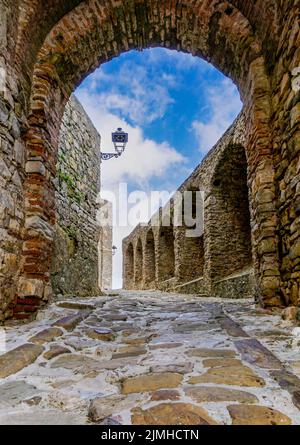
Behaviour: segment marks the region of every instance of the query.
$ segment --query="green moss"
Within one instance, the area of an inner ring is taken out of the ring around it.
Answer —
[[[67,192],[70,199],[80,205],[84,202],[85,198],[85,193],[81,192],[77,190],[76,183],[79,182],[80,178],[77,174],[71,175],[68,173],[64,171],[59,170],[58,169],[57,174],[61,186],[64,182],[67,186]]]
[[[73,225],[68,227],[65,230],[65,231],[67,235],[70,239],[76,239],[77,241],[78,235],[77,230]]]
[[[66,156],[62,153],[60,153],[59,156],[59,161],[66,162]]]
[[[80,192],[77,192],[76,194],[75,192],[74,199],[77,203],[79,205],[83,202],[85,198],[85,194]]]
[[[60,170],[59,170],[57,174],[58,174],[58,177],[61,182],[65,182],[68,186],[68,187],[75,188],[75,182],[73,178],[67,173]]]

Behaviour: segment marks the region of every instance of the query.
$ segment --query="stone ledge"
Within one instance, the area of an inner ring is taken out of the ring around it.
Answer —
[[[252,270],[243,272],[227,277],[219,281],[213,283],[213,288],[212,293],[214,297],[221,298],[229,298],[236,299],[249,298],[253,297],[254,291],[254,283],[253,274]]]
[[[185,294],[201,294],[201,296],[206,296],[208,295],[205,288],[204,281],[203,277],[198,278],[198,279],[188,282],[176,285],[173,289],[176,293],[177,292]]]

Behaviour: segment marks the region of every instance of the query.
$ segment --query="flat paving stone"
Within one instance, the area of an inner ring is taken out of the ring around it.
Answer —
[[[65,425],[80,425],[86,423],[86,416],[74,413],[75,412],[70,413],[64,412],[60,410],[38,409],[32,409],[26,412],[25,413],[24,408],[22,411],[5,414],[0,414],[0,425]]]
[[[99,361],[97,367],[102,370],[115,370],[130,366],[135,366],[138,364],[138,360],[134,357],[124,357],[126,358],[113,359],[105,361]]]
[[[87,331],[87,334],[90,338],[103,341],[112,341],[115,339],[116,335],[111,329],[101,328],[96,328]]]
[[[282,369],[282,364],[278,358],[276,357],[256,339],[251,338],[246,340],[239,340],[234,342],[235,345],[242,357],[242,359],[251,364],[254,364],[262,368],[267,369]]]
[[[149,349],[151,350],[164,349],[169,349],[178,348],[184,345],[181,343],[156,343],[158,344],[149,345]]]
[[[297,392],[295,391],[300,391],[300,380],[297,376],[283,368],[280,370],[271,371],[271,375],[278,383],[282,388],[292,393]]]
[[[289,335],[287,332],[275,329],[273,330],[257,330],[251,331],[251,336],[255,338],[268,338],[273,337],[277,339],[286,339]]]
[[[127,329],[130,329],[131,325],[132,326],[134,325],[131,323],[122,323],[110,322],[106,322],[109,324],[106,326],[111,327],[111,328],[114,332],[118,333],[122,332]]]
[[[151,336],[146,336],[144,337],[126,338],[121,341],[124,343],[133,346],[139,346],[144,345],[150,341],[151,340]]]
[[[151,401],[168,401],[166,400],[178,401],[180,398],[180,394],[178,391],[174,390],[158,390],[154,392],[153,392],[151,396]]]
[[[124,395],[115,394],[110,396],[98,397],[91,401],[88,411],[88,416],[91,421],[95,423],[98,423],[112,416],[113,413],[122,411],[124,409],[131,409],[135,407],[137,403],[138,399],[135,395],[131,395],[130,398],[122,396]]]
[[[81,336],[76,337],[72,336],[73,337],[66,338],[64,342],[65,345],[69,346],[78,352],[83,351],[86,349],[91,348],[98,346],[99,346],[99,342],[98,342],[94,339],[89,338]]]
[[[249,335],[242,329],[240,325],[228,317],[223,316],[218,321],[223,330],[224,329],[227,333],[227,334],[233,337],[249,337]]]
[[[144,355],[147,353],[147,349],[142,347],[121,347],[123,348],[119,348],[112,356],[113,359],[117,359],[130,357],[134,357],[142,355]]]
[[[126,379],[121,382],[121,390],[122,394],[126,394],[144,392],[151,392],[159,389],[163,389],[174,388],[178,387],[184,377],[180,374],[176,373],[152,373],[143,375]]]
[[[61,355],[71,353],[70,349],[67,348],[63,346],[57,345],[52,345],[49,350],[43,354],[43,356],[46,360],[50,360],[55,358]]]
[[[186,396],[191,397],[195,401],[199,403],[216,402],[234,401],[236,402],[249,404],[259,402],[256,396],[247,392],[219,387],[195,386],[197,387],[186,387],[185,392]]]
[[[139,334],[140,332],[140,330],[136,328],[126,327],[123,329],[122,330],[121,334],[122,332],[123,337],[128,337],[132,335]]]
[[[36,335],[32,336],[29,340],[29,342],[38,344],[42,345],[46,343],[50,342],[54,340],[58,337],[62,336],[63,332],[61,329],[53,327],[53,328],[46,329],[37,333]]]
[[[106,321],[125,321],[129,318],[128,317],[127,315],[114,314],[112,314],[110,315],[106,314],[101,318]]]
[[[217,349],[199,348],[195,348],[187,351],[187,355],[190,357],[203,357],[203,358],[207,357],[228,358],[233,358],[236,356],[236,352],[232,350],[222,349]]]
[[[239,366],[243,365],[242,361],[238,359],[224,358],[218,359],[220,358],[215,358],[217,359],[204,359],[202,363],[203,367],[208,368],[210,368],[222,366]]]
[[[90,357],[78,354],[69,354],[62,356],[58,357],[55,361],[50,364],[51,368],[62,368],[74,370],[78,369],[91,370],[98,370],[103,369],[99,365],[99,361],[96,360]]]
[[[1,385],[0,386],[0,407],[8,405],[15,406],[29,398],[33,397],[41,392],[34,386],[24,381],[10,381],[12,382],[7,382]]]
[[[205,409],[191,404],[181,403],[174,403],[170,404],[164,403],[144,410],[140,408],[137,408],[132,411],[132,424],[135,425],[216,425],[217,423],[208,414]]]
[[[53,323],[52,326],[61,327],[68,331],[71,331],[75,329],[77,325],[90,315],[91,311],[82,311],[75,315],[67,316],[60,319]]]
[[[279,411],[273,409],[268,407],[255,405],[231,405],[233,406],[228,406],[228,410],[232,419],[232,424],[235,425],[291,425],[291,419]]]
[[[92,310],[96,308],[96,306],[91,304],[75,302],[71,301],[64,301],[60,302],[55,303],[58,307],[70,309],[79,310]]]
[[[92,400],[89,407],[88,416],[90,420],[96,423],[102,421],[113,414],[115,408],[121,409],[122,403],[126,398],[123,396],[117,395],[109,397],[102,397]]]
[[[212,329],[214,326],[216,329],[217,325],[209,327],[207,323],[188,323],[186,324],[181,324],[183,325],[177,324],[179,325],[173,324],[173,331],[176,333],[183,333],[181,334],[188,333],[198,331],[205,331],[209,328]]]
[[[80,370],[85,373],[89,371],[97,371],[99,372],[103,370],[114,370],[123,368],[127,366],[133,366],[137,365],[137,361],[133,358],[129,359],[128,358],[122,359],[100,360],[96,360],[91,357],[86,356],[78,354],[68,354],[67,356],[63,356],[59,357],[50,364],[51,368],[61,368],[73,370]]]
[[[211,368],[201,375],[192,377],[188,380],[190,384],[207,383],[212,383],[216,384],[229,385],[251,387],[261,387],[265,385],[265,381],[260,377],[256,374],[249,368],[245,366],[223,366],[219,367]]]
[[[42,353],[45,349],[40,345],[28,343],[16,348],[0,356],[0,378],[4,378],[16,373],[26,367],[35,362],[35,361]]]
[[[154,365],[150,367],[150,372],[157,373],[163,373],[167,372],[183,374],[188,374],[192,372],[194,367],[194,363],[188,362],[183,364],[179,363],[178,364],[162,365]]]

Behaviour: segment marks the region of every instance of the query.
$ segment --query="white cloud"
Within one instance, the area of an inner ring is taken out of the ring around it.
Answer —
[[[210,69],[210,65],[202,59],[187,53],[180,51],[163,48],[158,48],[154,51],[150,50],[144,50],[149,63],[158,64],[162,62],[165,64],[169,61],[177,70],[184,71],[196,66],[198,68],[208,70],[206,69]]]
[[[150,178],[162,176],[171,166],[181,163],[185,161],[184,157],[166,142],[158,143],[153,140],[144,138],[142,128],[129,125],[126,121],[111,113],[104,107],[100,97],[98,95],[90,94],[88,90],[83,89],[78,92],[77,96],[81,102],[100,134],[102,139],[101,146],[103,151],[112,151],[113,147],[111,139],[111,132],[120,127],[129,133],[129,142],[124,153],[120,158],[104,162],[102,170],[102,182],[104,188],[111,188],[115,183],[127,181],[132,182],[141,187],[146,188]]]
[[[99,100],[107,110],[118,113],[130,119],[134,124],[141,125],[149,124],[158,119],[163,117],[167,108],[173,101],[169,96],[165,88],[164,88],[156,84],[155,88],[149,89],[149,91],[140,87],[136,89],[133,97],[115,92],[108,94],[98,94]]]
[[[156,120],[163,117],[169,105],[174,102],[169,93],[169,87],[175,86],[176,79],[174,76],[164,73],[153,81],[151,74],[142,66],[134,63],[128,63],[124,62],[120,67],[119,71],[110,75],[105,73],[103,69],[98,69],[90,77],[87,83],[89,91],[97,94],[99,102],[108,111],[130,119],[133,124],[138,125],[142,125],[151,123]],[[105,88],[105,92],[97,93],[97,89],[101,81]]]
[[[235,86],[229,79],[225,79],[219,86],[213,87],[208,90],[208,104],[207,111],[210,117],[208,121],[204,120],[197,120],[192,123],[192,129],[195,133],[199,141],[199,150],[202,154],[206,154],[217,142],[232,123],[242,108],[242,104],[239,95]]]

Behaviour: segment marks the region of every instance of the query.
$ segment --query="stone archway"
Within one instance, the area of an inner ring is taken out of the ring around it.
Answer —
[[[244,147],[239,144],[230,143],[225,148],[215,165],[208,191],[208,202],[206,206],[205,221],[205,255],[206,259],[205,270],[205,278],[210,287],[210,292],[218,296],[221,294],[225,297],[240,298],[244,296],[254,295],[253,270],[253,260],[256,249],[252,249],[251,230],[251,218],[249,200],[249,190],[247,184],[247,161]]]
[[[201,9],[197,14],[189,2],[183,2],[186,8],[186,14],[181,14],[174,25],[173,30],[185,24],[187,16],[193,17],[193,25],[190,36],[200,29],[204,32],[193,40],[186,39],[187,35],[181,37],[171,34],[162,38],[154,32],[155,28],[150,4],[146,1],[147,7],[140,2],[138,8],[142,15],[138,15],[138,21],[143,37],[135,39],[132,33],[132,44],[130,40],[119,40],[108,18],[112,11],[103,7],[100,14],[92,0],[89,2],[90,27],[82,29],[82,32],[72,33],[73,25],[77,25],[86,13],[85,5],[81,4],[59,23],[49,35],[40,51],[35,71],[31,99],[31,107],[28,149],[30,155],[37,144],[42,146],[42,151],[51,152],[56,145],[57,129],[68,96],[76,84],[82,80],[88,72],[104,61],[130,48],[160,45],[191,52],[207,59],[238,83],[248,114],[253,115],[256,106],[263,100],[265,113],[268,113],[268,84],[264,69],[264,61],[259,43],[251,33],[251,26],[238,10],[230,7],[228,3],[217,4],[208,1],[206,15]],[[44,184],[41,191],[42,195],[47,194],[48,209],[42,209],[42,225],[49,234],[52,222],[55,217],[53,203],[51,199],[51,188]],[[40,271],[47,283],[47,260],[50,255],[51,241],[50,236],[38,241],[38,248],[42,250],[45,258],[44,269]],[[85,64],[82,64],[82,53],[78,48],[91,36],[93,44],[102,49],[96,63],[94,49],[86,55]],[[25,258],[25,265],[30,264],[26,271],[27,278],[30,278],[30,271],[34,269],[36,260],[29,253],[29,258]],[[268,133],[268,116],[255,122]],[[111,45],[103,35],[110,31],[116,45]],[[270,144],[264,139],[263,158],[270,156],[270,151],[265,146]],[[251,96],[256,95],[255,90],[260,90],[254,102],[246,95],[251,87]],[[253,147],[250,136],[255,129],[249,128],[248,151]],[[40,225],[40,221],[29,219],[29,231],[32,225]],[[223,51],[219,53],[217,44],[222,39]],[[239,44],[246,39],[247,53]],[[116,17],[116,26],[122,27],[122,19]],[[277,257],[277,249],[275,241],[273,268]],[[267,294],[273,293],[269,277]],[[58,104],[55,111],[48,106],[52,103]],[[70,35],[71,31],[71,41],[66,40],[63,36]],[[48,169],[50,174],[55,171],[49,164]],[[31,190],[30,177],[27,178],[27,185]],[[259,269],[262,257],[258,257],[257,265]],[[257,155],[252,160],[250,155],[248,160],[257,162]],[[43,127],[48,127],[46,139]],[[255,136],[255,150],[259,146]],[[94,29],[102,30],[95,36]],[[234,63],[228,63],[228,58],[234,59]],[[212,27],[213,33],[204,31]],[[72,66],[71,71],[66,70],[66,66]],[[67,64],[66,57],[73,62]],[[148,24],[145,29],[145,16]],[[253,174],[257,166],[253,165]],[[269,183],[268,187],[275,187]]]
[[[176,267],[176,278],[181,282],[188,282],[203,277],[204,267],[204,244],[203,221],[203,214],[204,210],[203,205],[203,199],[199,189],[189,189],[184,191],[183,195],[181,208],[182,212],[182,220],[180,225],[175,230]]]
[[[161,226],[158,237],[158,244],[157,277],[160,283],[172,279],[175,275],[175,240],[173,226],[171,225],[169,226]]]
[[[130,243],[127,248],[126,251],[124,262],[124,274],[123,279],[127,289],[132,289],[134,286],[134,263],[135,265],[134,256],[134,248],[132,243]]]
[[[279,11],[274,0],[243,1],[239,0],[224,1],[208,0],[197,2],[182,0],[174,4],[168,0],[130,0],[120,3],[70,0],[62,5],[58,0],[47,0],[48,8],[30,0],[26,0],[18,11],[19,2],[15,2],[8,20],[9,39],[7,65],[22,92],[23,98],[18,105],[23,119],[22,138],[15,136],[20,148],[26,142],[26,161],[24,192],[25,209],[18,203],[19,213],[22,217],[22,242],[14,235],[22,249],[22,256],[18,255],[17,266],[10,264],[4,282],[19,282],[17,290],[15,283],[10,289],[6,304],[29,298],[36,303],[49,300],[52,290],[49,281],[49,270],[51,261],[55,215],[53,184],[54,179],[59,128],[65,105],[71,92],[96,66],[130,49],[161,46],[191,53],[209,61],[237,84],[243,99],[247,125],[245,135],[248,166],[251,212],[253,216],[253,231],[254,263],[258,294],[264,305],[280,304],[280,286],[286,290],[286,303],[291,288],[297,293],[300,281],[294,274],[298,265],[294,258],[297,253],[298,238],[289,234],[289,227],[296,218],[292,211],[296,204],[290,199],[283,205],[278,182],[283,175],[288,195],[292,197],[298,152],[292,149],[297,146],[297,106],[291,98],[290,73],[300,62],[296,47],[300,32],[293,25],[300,10],[295,1],[286,1]],[[282,237],[279,251],[277,233]],[[291,41],[287,49],[281,42]],[[283,49],[277,57],[279,44]],[[289,110],[283,117],[283,109]],[[18,42],[13,49],[12,41]],[[289,28],[284,23],[292,23]],[[14,90],[13,101],[17,95]]]
[[[142,286],[143,278],[143,247],[141,239],[139,238],[136,245],[135,249],[134,260],[134,282],[135,288],[139,288]]]
[[[212,179],[211,190],[213,202],[210,211],[210,218],[208,230],[211,244],[210,255],[211,276],[215,279],[222,279],[234,273],[237,273],[252,266],[251,223],[249,204],[247,181],[247,161],[244,147],[237,145],[231,145],[224,151],[223,155],[219,161]]]
[[[156,268],[155,245],[155,240],[152,228],[147,232],[145,243],[144,256],[143,270],[144,268],[144,287],[150,287],[155,282],[156,276]]]

